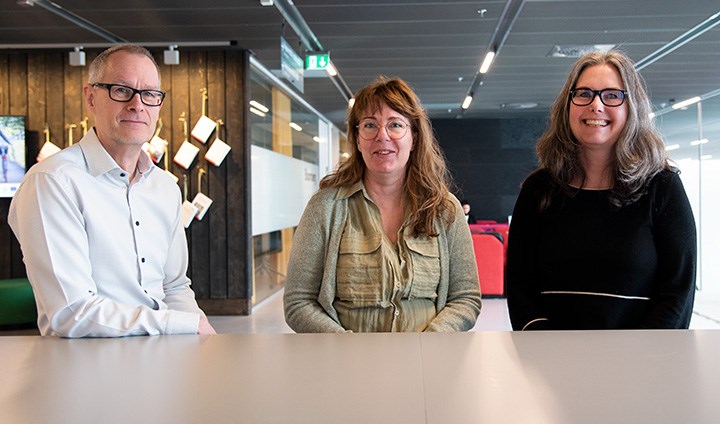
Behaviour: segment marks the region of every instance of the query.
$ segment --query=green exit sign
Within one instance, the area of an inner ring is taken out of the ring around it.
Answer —
[[[329,52],[312,52],[306,54],[305,59],[305,70],[323,70],[327,68],[330,63],[329,56]]]

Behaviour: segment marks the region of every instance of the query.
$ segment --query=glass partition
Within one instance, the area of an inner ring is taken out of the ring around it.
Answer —
[[[671,109],[656,117],[656,121],[663,134],[669,155],[681,171],[681,177],[694,212],[698,233],[698,262],[697,277],[696,314],[702,314],[703,307],[720,304],[720,263],[717,259],[720,255],[720,177],[720,96],[713,92],[705,94],[700,102],[678,110]]]
[[[249,114],[251,152],[253,260],[253,306],[283,287],[294,232],[307,202],[317,189],[320,178],[326,174],[339,155],[340,132],[327,120],[280,80],[252,58],[251,63]]]

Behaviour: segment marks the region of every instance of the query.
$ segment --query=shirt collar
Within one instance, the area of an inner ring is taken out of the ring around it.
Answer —
[[[120,167],[104,148],[98,138],[94,128],[93,128],[77,143],[80,145],[88,167],[89,173],[95,177],[99,176],[116,169],[119,169]],[[140,174],[145,174],[154,168],[153,163],[145,151],[141,151],[138,159],[137,170]]]
[[[336,198],[338,200],[348,198],[355,194],[357,191],[362,191],[365,197],[368,197],[363,183],[362,178],[355,183],[349,186],[344,187],[340,187],[337,193]]]

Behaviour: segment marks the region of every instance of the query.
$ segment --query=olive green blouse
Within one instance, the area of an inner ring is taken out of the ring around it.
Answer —
[[[381,213],[363,188],[348,197],[348,213],[338,251],[336,299],[333,303],[343,328],[357,332],[376,332],[423,331],[436,314],[434,301],[437,296],[436,289],[440,281],[440,265],[438,241],[437,237],[413,237],[411,228],[407,227],[407,221],[410,215],[406,214],[405,221],[398,232],[397,244],[391,242],[384,232]]]
[[[448,192],[456,212],[435,222],[437,237],[414,237],[404,223],[399,231],[397,244],[393,244],[384,234],[379,210],[369,198],[361,181],[349,187],[319,190],[308,203],[295,234],[289,263],[284,297],[285,315],[288,325],[297,332],[392,331],[465,331],[474,327],[481,305],[477,269],[470,232],[457,199]]]

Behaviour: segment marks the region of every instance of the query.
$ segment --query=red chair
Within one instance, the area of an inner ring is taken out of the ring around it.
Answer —
[[[494,233],[498,234],[502,237],[502,241],[504,249],[504,255],[507,251],[509,231],[509,224],[505,223],[497,223],[495,224],[469,224],[469,227],[472,234]]]
[[[472,237],[475,255],[478,268],[481,292],[482,296],[492,296],[499,297],[504,296],[504,263],[505,257],[503,243],[499,237],[493,233],[473,233]]]

